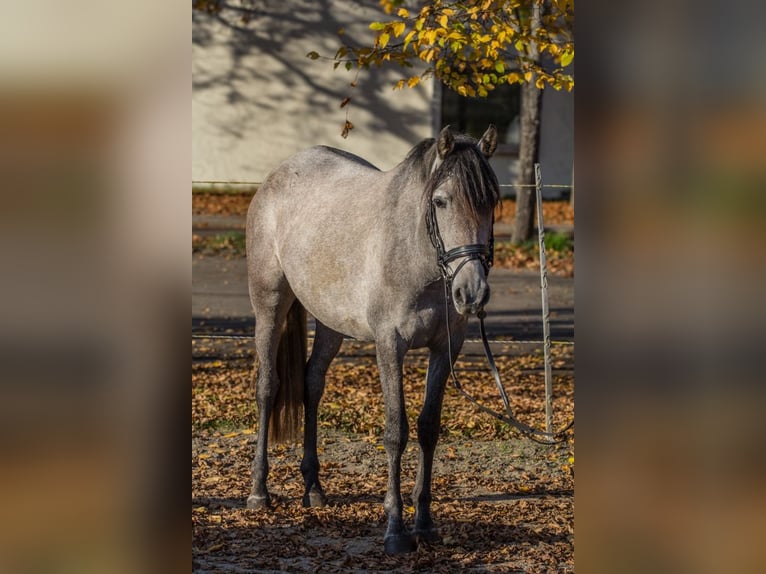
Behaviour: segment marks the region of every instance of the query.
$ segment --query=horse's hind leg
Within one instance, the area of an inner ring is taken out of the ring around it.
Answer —
[[[304,399],[305,414],[304,437],[304,452],[301,464],[301,471],[304,477],[305,491],[302,502],[305,507],[320,507],[326,505],[326,497],[319,481],[319,464],[317,450],[317,417],[318,405],[324,391],[326,373],[330,364],[340,348],[343,340],[343,335],[330,329],[320,322],[316,320],[316,332],[311,354],[306,371]]]
[[[267,455],[269,423],[279,384],[276,367],[276,358],[282,327],[294,297],[281,271],[268,274],[262,272],[251,283],[250,287],[252,304],[256,319],[255,334],[255,343],[258,362],[258,374],[256,384],[256,397],[259,413],[256,452],[252,467],[253,489],[247,501],[247,508],[262,508],[270,506],[270,499],[266,484],[269,467]]]

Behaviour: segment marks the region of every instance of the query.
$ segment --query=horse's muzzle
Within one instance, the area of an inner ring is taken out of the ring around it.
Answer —
[[[479,280],[474,280],[454,281],[452,291],[452,297],[456,310],[462,315],[470,315],[478,313],[487,303],[490,297],[490,289],[486,279],[482,276]]]

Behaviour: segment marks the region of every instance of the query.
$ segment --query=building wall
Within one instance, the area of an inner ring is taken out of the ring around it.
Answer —
[[[259,182],[288,155],[314,144],[330,145],[358,154],[384,170],[395,166],[418,141],[438,134],[440,113],[439,92],[430,81],[410,90],[392,91],[392,84],[404,74],[396,67],[363,71],[356,88],[349,87],[356,74],[341,67],[334,70],[331,61],[306,58],[309,51],[332,56],[341,44],[336,32],[343,27],[348,38],[360,44],[370,41],[369,22],[382,17],[376,4],[359,0],[289,0],[270,2],[263,1],[243,10],[238,3],[216,15],[193,12],[192,180],[243,180]],[[544,182],[563,184],[571,182],[573,139],[572,95],[545,89],[542,115],[541,154]],[[513,183],[517,169],[515,155],[499,154],[491,161],[501,183]],[[338,105],[350,95],[349,118],[355,126],[346,140],[340,136],[347,112]]]
[[[324,60],[311,60],[305,56],[310,50],[332,56],[340,45],[337,30],[345,27],[347,37],[362,42],[370,38],[369,23],[381,15],[374,3],[349,0],[292,0],[280,2],[263,2],[253,11],[222,12],[216,16],[193,12],[193,94],[192,98],[193,152],[192,180],[241,180],[260,181],[287,156],[310,145],[323,144],[338,147],[360,155],[382,169],[389,169],[398,163],[415,143],[432,135],[431,117],[432,89],[430,84],[394,93],[391,86],[401,76],[397,69],[364,71],[357,88],[349,87],[355,74]],[[338,106],[345,96],[353,97],[348,111],[355,128],[345,140],[340,135],[347,113]],[[239,22],[243,14],[252,18],[246,25]]]

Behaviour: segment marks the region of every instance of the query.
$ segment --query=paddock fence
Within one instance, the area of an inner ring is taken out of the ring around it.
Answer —
[[[543,189],[552,189],[567,190],[574,194],[574,184],[543,184],[540,164],[535,164],[535,184],[500,184],[500,188],[535,188],[537,218],[538,246],[540,266],[541,320],[543,331],[543,340],[488,339],[489,343],[495,345],[524,345],[542,347],[544,358],[545,403],[545,416],[546,432],[550,435],[554,434],[552,400],[553,400],[551,347],[555,345],[560,346],[574,346],[574,341],[552,340],[550,334],[550,314],[548,302],[548,278],[545,244],[545,230],[542,207],[543,197]],[[194,180],[192,184],[192,193],[227,193],[236,192],[245,193],[249,192],[256,193],[262,182],[227,180]],[[192,340],[235,340],[252,339],[253,335],[237,334],[206,333],[192,332]],[[481,344],[484,340],[475,338],[466,338],[465,343]],[[346,340],[354,340],[347,337]]]

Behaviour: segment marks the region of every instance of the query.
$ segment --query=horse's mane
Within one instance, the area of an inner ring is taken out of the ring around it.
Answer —
[[[422,201],[426,204],[431,201],[434,191],[448,179],[453,178],[456,192],[455,199],[459,204],[460,208],[471,214],[474,220],[478,220],[479,214],[494,209],[500,198],[499,187],[497,178],[487,159],[479,149],[476,140],[468,136],[456,135],[453,148],[432,174],[431,169],[436,159],[436,140],[432,138],[425,139],[412,148],[399,167],[399,173],[393,184],[399,186],[406,181],[411,183],[413,178],[423,185],[423,194]]]

